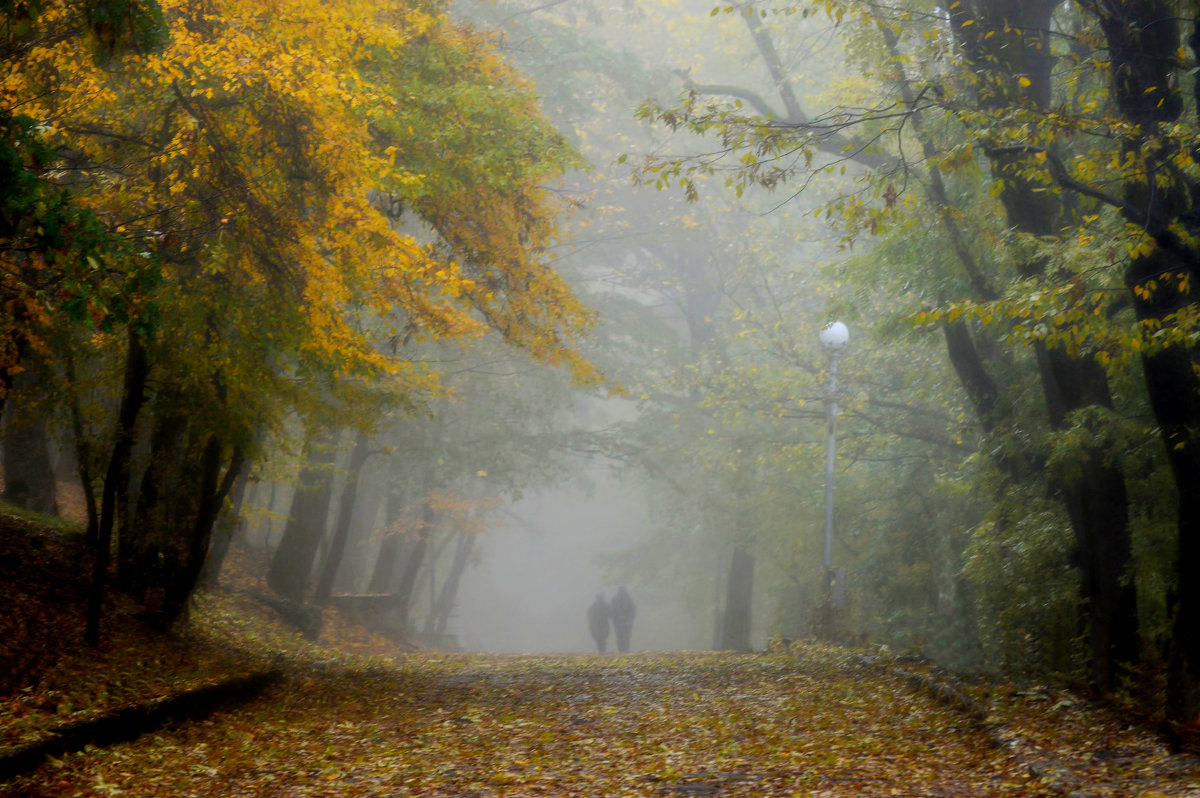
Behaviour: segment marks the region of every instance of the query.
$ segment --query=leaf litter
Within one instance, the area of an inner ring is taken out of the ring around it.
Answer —
[[[1171,753],[1155,734],[1111,705],[1093,703],[1064,689],[993,684],[975,689],[989,716],[981,721],[905,678],[915,665],[809,642],[758,654],[672,652],[623,655],[487,655],[405,651],[336,617],[327,617],[329,632],[318,645],[290,634],[240,588],[201,599],[186,633],[156,636],[130,622],[122,637],[98,655],[62,641],[75,618],[61,609],[71,602],[37,601],[29,588],[20,593],[54,640],[53,659],[24,684],[0,695],[0,742],[10,747],[62,722],[65,703],[85,715],[262,667],[281,667],[286,679],[254,702],[201,720],[172,724],[128,743],[66,755],[1,785],[0,795],[40,797],[97,796],[680,796],[1200,796],[1200,757]],[[235,586],[253,582],[258,572],[244,551],[232,579]]]

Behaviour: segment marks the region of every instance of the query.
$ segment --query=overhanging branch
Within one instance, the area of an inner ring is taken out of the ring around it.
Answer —
[[[685,88],[698,94],[711,95],[723,95],[742,100],[749,104],[762,116],[772,119],[778,119],[782,117],[766,101],[761,95],[744,87],[728,84],[699,84],[691,79],[689,70],[680,69],[675,72],[681,77]]]

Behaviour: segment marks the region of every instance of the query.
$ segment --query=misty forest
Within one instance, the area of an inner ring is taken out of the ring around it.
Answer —
[[[0,794],[19,796],[681,796],[1200,796],[1200,5],[1182,0],[619,0],[0,0],[0,474]]]

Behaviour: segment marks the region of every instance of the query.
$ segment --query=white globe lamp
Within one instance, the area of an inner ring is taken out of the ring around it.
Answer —
[[[839,321],[835,321],[824,328],[819,334],[820,341],[826,348],[836,350],[845,347],[848,341],[848,329],[846,325]]]

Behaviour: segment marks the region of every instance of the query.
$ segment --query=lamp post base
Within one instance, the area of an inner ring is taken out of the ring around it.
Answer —
[[[817,632],[817,638],[827,642],[833,642],[836,638],[836,610],[833,600],[833,593],[835,574],[834,569],[827,569],[824,576],[822,601]]]

